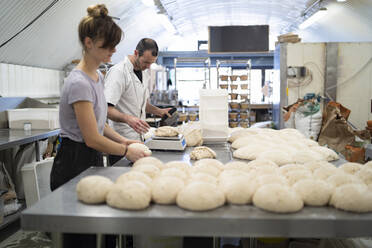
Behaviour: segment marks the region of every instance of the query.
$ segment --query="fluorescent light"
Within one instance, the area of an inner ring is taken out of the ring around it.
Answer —
[[[320,8],[319,10],[307,19],[302,23],[299,26],[300,29],[305,29],[310,26],[314,23],[316,22],[326,15],[327,11],[327,9],[325,8]]]
[[[142,3],[147,6],[150,7],[156,6],[154,4],[154,0],[142,0]]]
[[[172,34],[175,34],[177,32],[175,28],[171,22],[170,21],[168,17],[169,16],[167,16],[163,14],[158,14],[158,17],[160,22],[164,27],[166,30]]]
[[[346,2],[348,0],[337,0],[337,2]]]

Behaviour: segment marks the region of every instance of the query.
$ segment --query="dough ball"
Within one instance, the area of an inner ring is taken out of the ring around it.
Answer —
[[[158,159],[154,157],[148,156],[150,157],[145,157],[141,158],[134,163],[133,166],[134,167],[135,167],[140,164],[152,164],[156,166],[160,169],[161,169],[161,170],[165,168],[165,164],[161,161]]]
[[[267,151],[260,153],[257,159],[266,159],[272,161],[278,165],[281,166],[287,164],[289,164],[293,162],[293,159],[291,155],[286,152],[275,150],[269,150],[271,151]]]
[[[363,167],[367,167],[371,169],[372,169],[372,161],[368,161],[370,162],[365,163]]]
[[[283,175],[285,176],[290,172],[297,171],[301,170],[299,171],[311,171],[304,166],[305,165],[297,164],[286,164],[288,165],[284,165],[279,168],[279,172]]]
[[[252,145],[247,145],[240,148],[233,152],[233,157],[241,159],[251,160],[255,160],[258,156],[260,154],[263,152],[267,151],[269,149],[267,146],[260,144],[255,145],[251,144]]]
[[[232,143],[237,139],[242,137],[254,135],[258,133],[257,129],[247,128],[249,129],[243,129],[232,132],[229,138],[228,137],[228,142]]]
[[[256,146],[261,145],[261,146],[265,144],[265,142],[259,139],[257,136],[253,137],[249,136],[250,137],[241,137],[235,140],[231,145],[231,147],[234,149],[238,149],[247,146]]]
[[[310,161],[312,162],[305,163],[304,166],[309,169],[313,172],[317,169],[320,168],[334,168],[332,169],[337,168],[334,165],[326,161]]]
[[[282,213],[286,213],[297,212],[303,208],[303,202],[300,196],[293,190],[289,187],[284,185],[278,184],[268,184],[258,188],[255,193],[253,197],[253,201],[254,205],[262,209],[273,212]]]
[[[203,140],[202,133],[201,129],[193,129],[192,131],[184,135],[186,141],[186,145],[189,147],[197,146],[201,146],[203,144]]]
[[[211,165],[219,169],[220,170],[224,170],[225,167],[223,163],[215,159],[211,159],[207,158],[206,159],[202,159],[195,162],[194,165],[195,166],[203,164],[206,164]]]
[[[205,158],[216,158],[216,153],[211,149],[205,146],[198,146],[200,147],[195,147],[191,153],[190,154],[190,159],[197,160]]]
[[[97,204],[105,202],[106,196],[110,188],[112,187],[113,183],[111,180],[105,177],[101,176],[88,176],[83,178],[78,182],[78,183],[76,187],[77,196],[79,200],[85,203],[90,204]]]
[[[351,184],[349,183],[358,184],[364,184],[364,182],[356,176],[342,172],[343,173],[338,173],[327,178],[327,182],[333,186],[336,187],[346,184]]]
[[[368,189],[365,185],[359,184],[345,184],[335,189],[332,195],[330,202],[336,208],[348,211],[361,213],[364,212],[368,212],[372,211],[372,193],[368,191]]]
[[[314,178],[322,180],[327,180],[330,176],[338,174],[343,172],[338,171],[335,166],[334,168],[319,168],[315,170],[313,174]]]
[[[258,176],[257,180],[257,184],[259,188],[260,187],[264,185],[271,184],[278,184],[288,186],[288,180],[284,177],[280,175],[270,174],[265,174],[267,175],[262,175]]]
[[[132,168],[132,171],[139,171],[144,173],[149,176],[149,177],[153,179],[154,178],[159,174],[161,170],[156,166],[152,164],[141,164]]]
[[[293,158],[295,163],[304,164],[308,162],[315,161],[320,161],[324,160],[324,156],[319,153],[312,151],[308,149],[309,150],[300,150],[294,154]]]
[[[254,160],[248,163],[249,166],[254,166],[258,167],[263,166],[269,166],[278,168],[278,165],[274,162],[270,160],[266,159],[257,159],[255,160]]]
[[[188,183],[197,182],[202,182],[211,183],[217,185],[218,183],[218,179],[216,177],[212,176],[209,174],[201,172],[196,172],[198,173],[191,174],[189,179]]]
[[[326,147],[318,146],[314,146],[309,148],[311,149],[311,150],[320,154],[323,156],[324,160],[329,161],[338,160],[339,158],[339,157],[336,152],[331,149],[330,149]]]
[[[172,161],[167,163],[166,164],[166,168],[175,168],[179,169],[183,171],[188,175],[190,171],[191,167],[188,163],[180,161]]]
[[[216,167],[210,164],[204,163],[203,164],[195,165],[191,168],[192,173],[202,172],[210,175],[216,177],[218,177],[221,171]]]
[[[202,211],[211,210],[219,207],[225,204],[225,195],[216,185],[208,183],[202,182],[194,182],[189,184],[180,191],[177,197],[177,205],[182,208],[189,210],[196,211]]]
[[[139,181],[143,183],[148,187],[151,188],[152,183],[152,179],[146,174],[140,171],[133,171],[134,170],[124,173],[118,177],[115,183],[118,184],[123,184],[129,181]]]
[[[178,193],[185,185],[184,186],[184,181],[176,177],[168,176],[160,176],[162,177],[158,177],[153,181],[152,192],[152,198],[155,203],[162,204],[175,204]]]
[[[362,164],[350,162],[343,164],[339,167],[338,168],[338,169],[343,171],[344,172],[348,174],[354,175],[355,174],[362,168]]]
[[[161,171],[159,176],[162,177],[168,176],[175,177],[179,178],[180,179],[184,182],[186,182],[188,179],[188,173],[178,168],[174,167],[175,168],[171,168],[165,169]]]
[[[106,198],[106,202],[109,206],[121,209],[134,210],[139,210],[147,208],[149,206],[151,199],[151,191],[145,184],[140,181],[127,181],[126,183],[120,184],[116,184],[112,187],[108,193]]]
[[[292,187],[300,196],[306,205],[313,206],[323,206],[327,205],[333,192],[333,187],[329,184],[326,182],[322,180],[310,179],[305,179],[299,181],[292,186]]]
[[[279,169],[271,166],[258,166],[260,167],[255,167],[255,168],[254,172],[258,175],[264,175],[271,174],[278,175],[280,174]]]
[[[287,173],[285,175],[288,181],[291,186],[298,182],[299,181],[306,179],[311,179],[312,177],[312,173],[310,171],[304,170],[297,170],[295,171],[291,171]]]
[[[356,175],[358,177],[363,181],[364,181],[364,183],[368,185],[371,184],[372,184],[372,169],[368,167],[365,167],[365,166],[357,172]]]
[[[177,129],[173,127],[169,126],[164,126],[157,128],[154,133],[155,133],[155,136],[160,137],[173,137],[178,135],[179,133]]]
[[[247,163],[239,161],[232,161],[227,163],[226,162],[224,169],[225,170],[241,170],[245,171],[248,166]]]
[[[146,156],[148,156],[152,155],[152,153],[150,149],[145,145],[141,143],[133,143],[129,145],[128,148],[134,148],[140,150],[142,150]]]
[[[278,131],[280,134],[286,137],[287,136],[291,136],[296,138],[298,139],[302,138],[303,140],[305,137],[299,130],[292,128],[284,128],[286,129],[282,129]]]
[[[252,198],[257,186],[255,182],[248,180],[244,177],[240,176],[233,178],[235,179],[228,182],[225,182],[221,187],[224,192],[226,197],[226,201],[231,204],[239,204],[237,205],[249,204],[252,202]]]
[[[243,171],[234,169],[230,169],[232,170],[226,170],[221,173],[218,178],[219,184],[222,185],[225,183],[231,182],[231,181],[235,180],[235,178],[239,177],[243,177],[247,179],[245,180],[249,180],[251,179],[253,175],[247,173]]]
[[[315,141],[310,139],[304,138],[306,139],[302,139],[299,141],[309,147],[315,146],[319,146],[318,142]]]

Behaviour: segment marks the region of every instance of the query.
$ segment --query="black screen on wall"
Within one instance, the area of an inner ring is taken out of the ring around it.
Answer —
[[[269,25],[253,25],[249,26],[208,26],[209,40],[209,53],[238,52],[261,52],[269,50]]]

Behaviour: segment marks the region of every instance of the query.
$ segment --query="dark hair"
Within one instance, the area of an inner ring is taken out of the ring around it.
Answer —
[[[139,53],[139,57],[140,55],[141,57],[146,50],[150,50],[152,52],[152,56],[158,57],[158,47],[156,41],[152,39],[148,38],[142,38],[138,44],[137,43],[136,49]]]
[[[114,22],[110,16],[108,16],[108,10],[104,4],[96,4],[98,5],[91,6],[87,8],[88,15],[81,20],[78,28],[80,41],[84,48],[84,38],[88,37],[95,41],[99,39],[103,39],[104,41],[102,48],[114,48],[120,41],[122,37],[123,33],[119,26]]]

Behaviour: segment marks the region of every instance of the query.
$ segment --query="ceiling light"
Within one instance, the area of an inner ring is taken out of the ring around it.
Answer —
[[[310,26],[314,23],[316,22],[326,15],[327,11],[327,9],[325,8],[320,8],[320,9],[308,18],[302,23],[299,26],[300,29],[305,29]]]
[[[337,0],[337,2],[346,2],[348,0]]]
[[[158,17],[160,22],[164,27],[166,30],[172,34],[175,34],[177,32],[174,26],[171,22],[169,18],[167,18],[169,17],[163,14],[159,14],[157,15]]]
[[[154,0],[142,0],[142,3],[147,6],[150,7],[156,6],[154,4]]]

